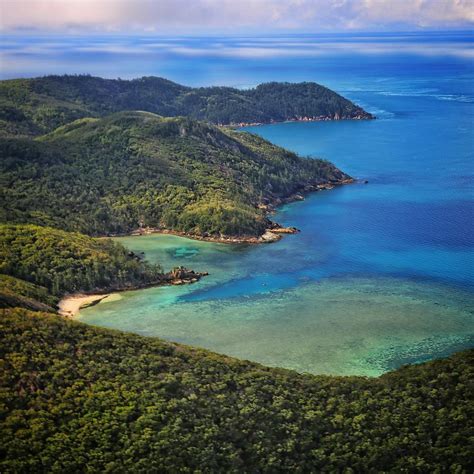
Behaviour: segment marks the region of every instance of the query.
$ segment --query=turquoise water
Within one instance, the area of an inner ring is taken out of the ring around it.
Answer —
[[[370,184],[355,184],[309,195],[304,202],[293,203],[278,210],[276,221],[302,229],[300,234],[287,236],[276,244],[255,246],[214,244],[158,235],[119,239],[127,246],[168,267],[182,264],[211,274],[199,283],[184,287],[156,288],[125,293],[80,312],[81,321],[161,337],[276,366],[316,373],[377,375],[400,365],[435,358],[474,345],[474,252],[473,160],[474,140],[474,71],[471,57],[446,58],[434,50],[431,56],[375,54],[361,57],[353,75],[347,74],[338,57],[300,61],[280,59],[293,70],[282,73],[271,60],[262,60],[259,68],[240,70],[247,83],[274,72],[273,79],[321,79],[316,71],[319,64],[326,83],[378,115],[376,121],[356,122],[290,123],[253,127],[248,130],[304,155],[325,157],[356,178],[367,179]]]

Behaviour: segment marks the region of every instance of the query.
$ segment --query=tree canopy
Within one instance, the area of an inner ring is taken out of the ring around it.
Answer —
[[[473,402],[473,351],[456,354],[447,359],[403,368],[378,378],[311,376],[280,369],[273,369],[181,345],[76,323],[56,316],[13,308],[0,313],[0,357],[2,361],[0,400],[0,468],[4,473],[79,472],[457,472],[472,472]]]
[[[266,214],[258,205],[299,191],[309,184],[340,182],[349,177],[325,160],[302,158],[252,134],[220,129],[214,126],[187,118],[165,118],[146,112],[120,112],[101,119],[80,119],[36,140],[25,138],[0,139],[0,220],[4,222],[31,223],[94,235],[125,233],[142,226],[160,227],[199,235],[260,236],[268,225]]]
[[[0,81],[0,134],[40,135],[80,118],[105,116],[113,112],[143,110],[166,116],[185,116],[218,124],[259,123],[309,118],[369,119],[373,116],[338,94],[318,84],[310,82],[295,84],[273,82],[259,85],[255,88],[242,90],[228,87],[187,87],[159,77],[146,77],[130,80],[106,79],[84,75],[66,75]]]
[[[4,306],[14,306],[11,302],[7,304],[7,296],[14,294],[21,298],[32,299],[50,306],[55,305],[58,296],[81,291],[96,291],[127,287],[159,282],[162,275],[162,269],[157,265],[152,265],[140,259],[119,244],[109,239],[96,239],[80,234],[31,225],[14,225],[0,224],[0,279],[3,292],[7,293],[4,298]],[[29,306],[18,301],[15,306]]]

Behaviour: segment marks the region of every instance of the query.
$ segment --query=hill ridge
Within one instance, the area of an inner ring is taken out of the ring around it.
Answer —
[[[31,223],[94,235],[124,234],[143,227],[165,229],[208,238],[238,237],[245,240],[258,238],[272,225],[267,216],[276,205],[298,193],[317,189],[321,186],[339,184],[350,181],[350,177],[328,162],[320,159],[302,158],[253,134],[226,129],[187,117],[162,117],[148,112],[120,111],[101,118],[83,118],[60,127],[34,140],[22,137],[0,139],[1,218],[2,222]]]
[[[76,119],[89,116],[98,117],[122,110],[144,110],[164,116],[185,116],[221,125],[232,125],[256,123],[266,123],[297,120],[358,119],[372,119],[372,115],[335,92],[314,82],[289,83],[267,82],[250,89],[240,89],[219,86],[205,87],[187,87],[163,78],[151,76],[129,80],[103,78],[86,75],[72,75],[54,76],[25,79],[12,79],[0,81],[0,133],[8,135],[41,135]]]

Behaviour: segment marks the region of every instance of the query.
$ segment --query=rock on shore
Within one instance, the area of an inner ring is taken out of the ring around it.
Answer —
[[[189,270],[182,266],[176,268],[164,275],[164,282],[168,282],[169,284],[176,285],[188,284],[197,282],[202,276],[206,276],[209,274],[206,272],[196,272],[193,270]]]

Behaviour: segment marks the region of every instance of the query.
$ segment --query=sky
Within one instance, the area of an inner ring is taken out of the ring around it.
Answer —
[[[402,31],[472,29],[474,25],[474,0],[0,0],[0,32],[9,34],[14,33],[22,34],[42,32],[64,34],[137,34],[218,34],[304,32]]]

